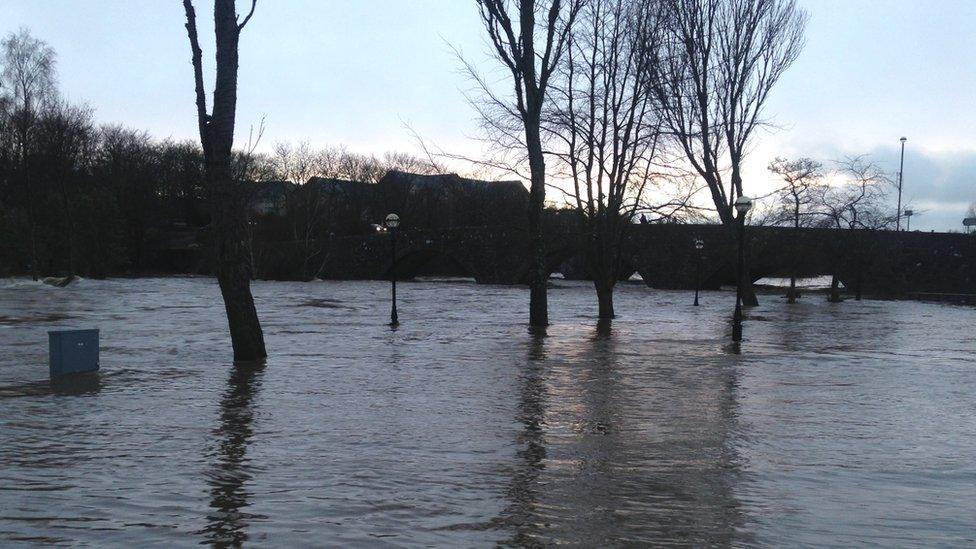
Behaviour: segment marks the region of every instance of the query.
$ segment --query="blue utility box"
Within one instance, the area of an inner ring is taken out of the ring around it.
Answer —
[[[54,378],[72,374],[97,371],[99,367],[99,329],[94,329],[83,330],[49,331],[50,369],[50,378]]]

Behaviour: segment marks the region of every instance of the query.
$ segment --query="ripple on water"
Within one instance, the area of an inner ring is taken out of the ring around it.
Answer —
[[[833,306],[810,294],[793,307],[770,295],[746,315],[746,340],[739,350],[728,345],[731,293],[703,292],[701,307],[691,307],[688,293],[655,291],[636,284],[620,284],[615,301],[619,317],[610,325],[597,322],[592,285],[562,280],[549,291],[553,324],[541,335],[524,328],[526,289],[440,281],[402,282],[399,329],[388,328],[388,285],[380,282],[254,283],[270,356],[266,365],[233,369],[219,291],[209,278],[81,281],[65,290],[15,281],[0,284],[0,543],[27,539],[42,544],[181,545],[212,544],[477,546],[570,544],[580,546],[633,545],[965,545],[973,543],[976,429],[972,421],[976,344],[966,331],[976,318],[972,308],[905,302],[851,301]],[[97,326],[102,332],[102,371],[83,382],[53,385],[47,381],[47,330]]]

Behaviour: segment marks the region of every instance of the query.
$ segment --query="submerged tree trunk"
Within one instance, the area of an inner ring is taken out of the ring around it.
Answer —
[[[749,241],[748,226],[745,229],[745,239],[743,243],[744,249],[743,274],[743,279],[741,282],[741,294],[742,306],[747,307],[753,307],[759,304],[751,276],[748,245]],[[738,227],[738,221],[733,221],[729,227],[733,235],[732,241],[735,247],[739,245]],[[737,247],[732,251],[737,254]]]
[[[31,271],[32,280],[36,282],[39,278],[38,260],[37,251],[35,199],[29,176],[28,155],[27,141],[28,137],[28,132],[25,127],[20,133],[21,143],[21,167],[23,171],[22,176],[23,182],[28,200],[28,216],[30,243]]]
[[[266,357],[263,334],[250,289],[250,258],[247,243],[245,206],[238,183],[231,170],[232,151],[236,111],[239,35],[251,14],[238,24],[234,0],[215,0],[214,8],[216,43],[216,73],[212,113],[207,115],[202,70],[202,55],[197,36],[194,11],[191,0],[184,0],[188,33],[192,49],[198,119],[205,160],[206,178],[210,193],[211,224],[216,273],[224,303],[230,331],[235,361],[251,361]]]
[[[528,273],[530,292],[530,325],[536,327],[548,325],[547,282],[548,276],[546,251],[542,233],[542,217],[545,199],[545,165],[541,131],[541,117],[549,83],[565,49],[566,40],[583,0],[551,0],[547,6],[538,5],[536,0],[477,0],[481,17],[493,46],[495,55],[512,73],[514,88],[514,105],[506,106],[503,116],[514,115],[524,129],[524,141],[530,172],[530,188],[528,214],[528,245],[531,258]],[[494,107],[498,101],[492,90],[482,87],[491,98],[493,114],[481,113],[493,128],[498,121]],[[537,14],[545,14],[544,24],[539,26],[542,31],[538,50],[536,45]]]
[[[800,202],[796,201],[793,213],[794,220],[794,224],[791,236],[792,252],[790,286],[787,296],[788,302],[792,304],[796,302],[796,289],[797,260],[798,251],[800,214],[799,203]]]
[[[75,276],[75,231],[70,198],[64,179],[65,176],[62,173],[59,188],[65,213],[65,217],[67,228],[66,243],[68,247],[68,268],[67,277],[70,279]]]
[[[839,290],[839,280],[836,275],[832,275],[831,280],[831,285],[830,292],[828,297],[828,301],[833,303],[837,303],[841,302]]]
[[[539,124],[526,120],[525,125],[531,175],[528,218],[529,244],[531,259],[529,278],[530,292],[530,326],[544,326],[549,325],[547,295],[547,283],[548,275],[546,261],[546,251],[542,231],[542,221],[545,197],[545,164],[541,142]]]
[[[595,281],[595,284],[599,307],[599,319],[611,319],[615,317],[613,302],[614,281]]]

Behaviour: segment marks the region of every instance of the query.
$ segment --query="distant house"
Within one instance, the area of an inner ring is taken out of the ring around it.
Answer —
[[[247,197],[250,210],[253,214],[261,216],[272,215],[280,216],[285,214],[287,210],[287,199],[290,189],[295,185],[287,181],[264,181],[262,182],[244,182],[243,187]]]
[[[244,182],[251,213],[258,216],[283,216],[292,211],[300,216],[313,215],[323,220],[322,227],[335,234],[356,234],[383,220],[390,213],[397,213],[403,220],[404,228],[444,228],[494,225],[519,226],[525,223],[529,192],[519,181],[486,181],[464,178],[456,174],[428,175],[394,171],[389,172],[376,184],[334,178],[312,177],[301,186],[286,181]]]
[[[308,179],[305,184],[307,187],[316,188],[322,192],[339,195],[354,196],[362,196],[375,193],[375,185],[368,183],[356,181],[331,178],[326,178],[314,176]]]
[[[405,226],[437,228],[472,226],[521,224],[528,205],[529,192],[519,181],[487,181],[464,178],[456,174],[429,175],[390,171],[376,184],[387,210],[400,214]]]

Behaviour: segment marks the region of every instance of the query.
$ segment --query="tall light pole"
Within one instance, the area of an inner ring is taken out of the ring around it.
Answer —
[[[752,206],[752,200],[746,196],[741,196],[735,200],[734,206],[738,214],[739,227],[738,250],[737,278],[736,291],[736,301],[733,317],[732,338],[733,342],[740,342],[742,338],[742,312],[741,308],[743,279],[744,275],[744,252],[745,226],[745,216]]]
[[[385,217],[384,225],[388,230],[391,236],[391,248],[392,252],[391,259],[391,293],[392,301],[390,326],[395,326],[399,325],[396,300],[396,231],[400,223],[400,220],[398,215],[392,213]]]
[[[701,265],[701,255],[704,244],[703,239],[696,237],[694,240],[694,245],[696,252],[696,263],[695,267],[696,271],[694,306],[699,306],[700,275]]]
[[[896,219],[896,231],[900,231],[901,206],[902,198],[902,187],[904,163],[904,158],[905,144],[908,138],[904,137],[900,137],[901,147],[901,155],[898,185],[898,202],[897,207],[898,209]]]

